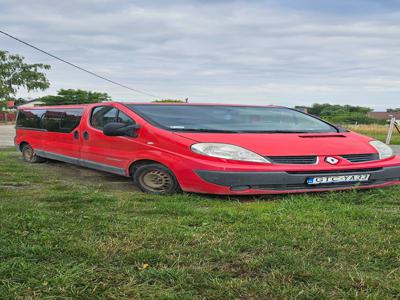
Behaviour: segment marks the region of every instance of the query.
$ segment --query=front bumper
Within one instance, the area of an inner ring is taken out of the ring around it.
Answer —
[[[200,170],[194,171],[200,178],[206,182],[220,187],[224,190],[226,194],[259,194],[305,192],[335,190],[357,188],[368,188],[392,185],[400,183],[400,166],[392,166],[388,167],[346,170],[312,171],[303,171],[285,172],[281,171],[277,172],[233,172]],[[317,176],[358,175],[361,174],[370,174],[369,180],[364,182],[345,182],[325,184],[311,185],[307,184],[307,178]]]

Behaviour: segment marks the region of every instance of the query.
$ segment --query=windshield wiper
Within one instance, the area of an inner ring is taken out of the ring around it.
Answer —
[[[219,133],[240,133],[240,131],[228,130],[211,129],[195,128],[171,128],[173,129],[169,128],[173,131],[182,132],[180,131],[189,132],[202,132]]]

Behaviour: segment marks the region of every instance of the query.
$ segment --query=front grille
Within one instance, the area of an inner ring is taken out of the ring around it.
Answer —
[[[280,164],[315,164],[317,161],[317,156],[267,156],[269,157],[264,157],[269,160],[273,163]]]
[[[276,184],[256,185],[252,185],[250,189],[261,190],[312,190],[327,189],[325,188],[331,189],[340,188],[355,187],[359,187],[375,185],[384,184],[388,182],[396,181],[400,180],[400,178],[391,178],[387,179],[377,180],[372,180],[365,182],[347,182],[332,184],[306,185],[308,184]]]
[[[356,163],[365,162],[379,160],[379,154],[351,154],[347,155],[341,155],[339,156],[353,163]]]
[[[316,176],[328,174],[347,173],[356,173],[358,174],[362,172],[372,172],[382,170],[382,168],[367,168],[369,169],[364,168],[366,169],[362,169],[342,170],[335,170],[307,171],[287,171],[288,174],[302,174],[306,175],[311,174]]]

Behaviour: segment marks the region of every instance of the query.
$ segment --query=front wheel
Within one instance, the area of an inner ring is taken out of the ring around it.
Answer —
[[[32,147],[28,144],[27,144],[25,145],[24,145],[21,151],[22,153],[23,160],[30,163],[40,163],[45,161],[45,159],[35,154],[35,153]]]
[[[133,180],[137,187],[142,191],[147,193],[156,194],[173,194],[179,192],[180,190],[179,184],[174,175],[169,169],[164,166],[160,164],[147,164],[139,167],[135,170],[133,176]]]

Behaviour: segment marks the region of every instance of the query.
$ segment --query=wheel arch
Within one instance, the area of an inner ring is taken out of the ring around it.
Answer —
[[[25,141],[23,141],[18,144],[18,148],[21,152],[22,150],[25,145],[29,145],[29,143]]]
[[[138,159],[130,164],[128,171],[130,173],[127,175],[131,176],[134,174],[135,170],[141,166],[149,164],[158,164],[162,165],[167,168],[170,169],[168,166],[158,161],[150,159]],[[172,173],[172,170],[171,171]]]

